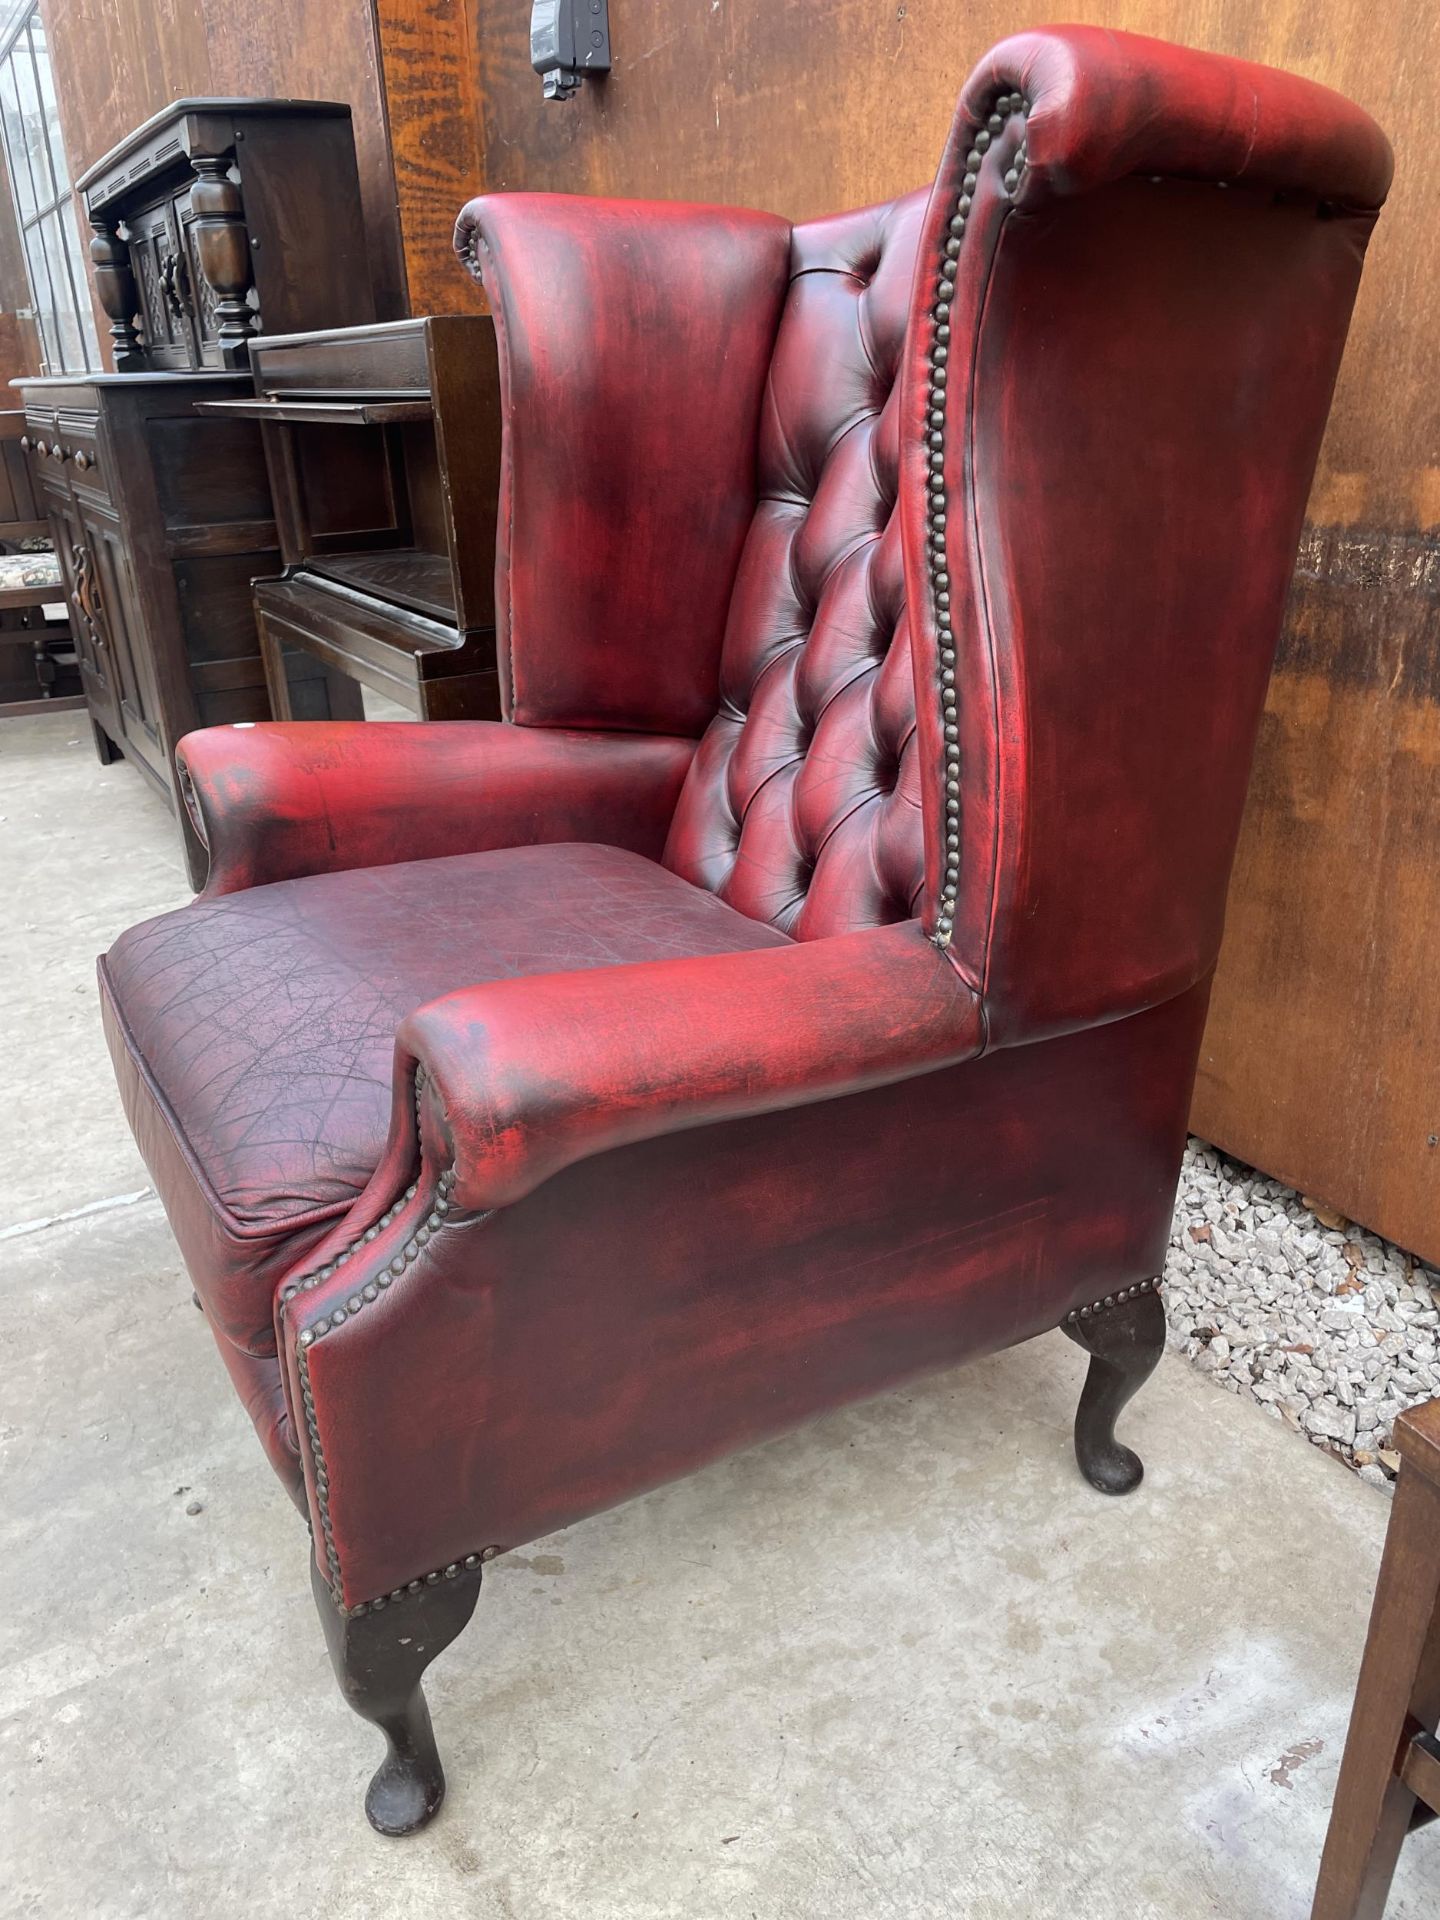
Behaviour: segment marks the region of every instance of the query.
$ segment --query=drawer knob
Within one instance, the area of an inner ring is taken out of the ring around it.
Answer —
[[[22,452],[29,452],[33,444],[28,434],[22,434],[19,442]]]
[[[94,464],[90,457],[82,450],[77,450],[74,455],[74,462],[77,469],[83,471],[87,470]]]
[[[57,441],[51,445],[50,451],[52,456],[62,460],[67,457],[67,450]]]

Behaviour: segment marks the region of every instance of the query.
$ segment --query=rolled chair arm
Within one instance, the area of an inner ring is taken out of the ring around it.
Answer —
[[[574,1160],[659,1134],[847,1094],[967,1058],[981,1049],[981,1025],[976,997],[911,923],[791,946],[493,983],[445,996],[414,1013],[398,1031],[397,1055],[423,1065],[443,1109],[455,1174],[455,1203],[469,1210],[512,1204]]]
[[[192,820],[210,855],[204,898],[301,876],[536,843],[595,840],[658,858],[695,743],[663,736],[588,733],[515,727],[493,722],[367,724],[355,722],[216,727],[187,735],[176,748],[181,788]]]

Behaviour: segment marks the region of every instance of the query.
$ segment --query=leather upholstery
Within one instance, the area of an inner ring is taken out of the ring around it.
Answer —
[[[451,722],[442,727],[398,722],[277,724],[212,728],[186,737],[176,751],[187,809],[210,858],[204,898],[301,876],[535,843],[596,840],[654,857],[661,850],[695,743],[679,738],[506,727],[487,722]]]
[[[516,1546],[832,1407],[1052,1328],[1070,1308],[1161,1270],[1207,992],[1203,988],[1142,1016],[849,1096],[657,1137],[578,1161],[516,1204],[491,1212],[459,1211],[378,1298],[309,1346],[306,1363],[330,1475],[328,1507],[348,1603],[361,1602],[474,1550]],[[362,1281],[397,1258],[408,1228],[403,1216],[374,1243],[374,1264],[359,1274],[350,1263],[302,1299],[285,1351],[297,1406],[295,1333],[357,1300]]]
[[[357,1199],[381,1158],[389,1125],[391,1074],[397,1027],[411,1010],[458,986],[563,969],[572,971],[785,944],[782,936],[636,855],[606,846],[560,845],[512,849],[297,879],[199,903],[143,924],[122,935],[102,965],[108,1024],[133,1123],[179,1236],[197,1289],[216,1326],[252,1353],[273,1350],[271,1298],[275,1282]]]
[[[504,712],[522,725],[632,729],[698,735],[715,712],[718,656],[738,556],[754,506],[754,465],[759,407],[785,284],[790,225],[773,215],[738,209],[530,194],[481,196],[463,209],[456,228],[456,251],[484,286],[495,321],[505,421],[496,568],[497,634]]]
[[[665,852],[666,864],[745,911],[804,940],[909,919],[918,911],[924,866],[914,700],[898,515],[899,371],[926,195],[794,229],[789,289],[764,395],[760,432],[757,506],[739,567],[721,662],[720,704],[688,773]]]
[[[1001,43],[968,82],[925,219],[903,380],[901,514],[909,579],[925,819],[958,811],[956,900],[944,910],[941,835],[927,837],[926,924],[983,994],[992,1044],[1026,1039],[1158,1001],[1204,976],[1218,956],[1225,894],[1258,718],[1307,496],[1366,243],[1391,173],[1385,137],[1356,106],[1295,76],[1095,28],[1060,28]],[[947,616],[954,634],[957,793],[943,779],[942,677],[926,489],[940,463]],[[944,272],[954,273],[943,344],[936,333]],[[967,163],[978,138],[988,146],[978,172]]]
[[[1155,1273],[1163,1253],[1237,820],[1289,567],[1367,237],[1390,175],[1384,136],[1350,103],[1293,77],[1106,31],[1060,28],[1006,42],[976,69],[930,194],[793,230],[766,214],[530,196],[486,198],[462,214],[458,243],[498,316],[505,423],[497,593],[511,726],[217,730],[181,744],[213,875],[201,903],[122,940],[106,969],[112,1044],[128,1108],[217,1331],[257,1356],[240,1378],[281,1471],[296,1433],[319,1567],[343,1605],[387,1600],[463,1554],[514,1545],[823,1407],[1055,1325],[1071,1307]],[[278,1419],[265,1356],[273,1341],[290,1420]]]
[[[284,1381],[280,1365],[275,1355],[254,1355],[237,1346],[224,1333],[212,1328],[219,1353],[241,1402],[252,1421],[269,1462],[303,1514],[306,1506],[306,1495],[296,1434],[289,1418]]]
[[[978,1001],[913,923],[821,942],[766,944],[758,936],[767,923],[745,921],[752,932],[747,948],[705,958],[659,961],[619,968],[604,982],[557,970],[535,979],[472,987],[416,1011],[397,1034],[397,1067],[402,1080],[411,1062],[423,1064],[443,1100],[455,1162],[456,1202],[479,1209],[512,1204],[571,1162],[653,1135],[842,1096],[966,1059],[980,1050],[982,1034]]]

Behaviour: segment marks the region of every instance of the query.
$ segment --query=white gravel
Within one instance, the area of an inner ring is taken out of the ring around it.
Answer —
[[[1404,1407],[1440,1395],[1440,1273],[1402,1250],[1197,1140],[1190,1140],[1185,1155],[1164,1279],[1171,1343],[1224,1387],[1255,1399],[1267,1412],[1342,1460],[1376,1487],[1389,1488],[1399,1461],[1390,1448],[1393,1420]]]

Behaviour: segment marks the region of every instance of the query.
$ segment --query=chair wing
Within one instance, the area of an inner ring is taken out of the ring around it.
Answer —
[[[486,289],[497,327],[504,422],[496,600],[502,690],[508,716],[524,724],[617,728],[697,736],[716,711],[720,647],[735,570],[755,504],[754,471],[760,404],[787,276],[791,225],[771,215],[736,209],[512,193],[481,197],[464,208],[455,231],[457,251]]]
[[[1113,1017],[1179,993],[1213,967],[1257,725],[1303,515],[1368,236],[1390,178],[1391,152],[1378,127],[1345,99],[1289,74],[1099,29],[1059,28],[1002,42],[966,84],[921,235],[905,377],[902,501],[926,816],[926,928],[983,996],[992,1045]]]

